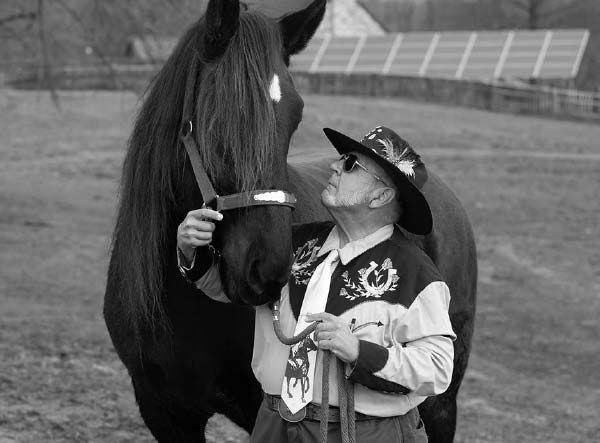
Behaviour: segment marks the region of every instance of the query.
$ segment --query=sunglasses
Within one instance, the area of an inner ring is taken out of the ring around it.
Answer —
[[[342,154],[339,160],[343,162],[343,172],[349,173],[353,171],[356,166],[357,166],[375,178],[388,186],[386,182],[377,175],[372,172],[362,164],[360,162],[358,158],[355,154]]]

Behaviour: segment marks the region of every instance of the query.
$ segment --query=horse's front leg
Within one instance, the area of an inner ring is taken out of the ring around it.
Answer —
[[[302,402],[305,402],[305,399],[304,395],[306,391],[305,388],[305,377],[301,377],[300,379],[301,387],[301,398]]]
[[[310,388],[310,380],[308,376],[305,376],[307,377],[303,377],[305,378],[306,386],[306,390],[303,392],[308,392],[308,391]]]
[[[288,377],[287,380],[287,389],[288,397],[291,398],[292,398],[292,395],[290,391],[290,377]]]
[[[452,443],[454,439],[457,415],[456,392],[448,392],[434,397],[430,397],[418,407],[428,438],[429,443]]]
[[[205,426],[212,414],[185,410],[170,402],[159,394],[157,389],[149,385],[146,380],[136,377],[133,382],[135,397],[139,407],[140,413],[146,425],[156,440],[161,443],[180,442],[192,442],[205,443]]]

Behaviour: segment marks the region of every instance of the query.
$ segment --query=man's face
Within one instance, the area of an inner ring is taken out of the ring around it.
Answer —
[[[368,205],[370,201],[370,195],[373,190],[385,184],[381,183],[375,176],[380,172],[376,164],[367,157],[357,153],[350,154],[356,156],[360,165],[355,165],[351,171],[347,172],[344,169],[344,161],[343,157],[338,160],[333,162],[330,166],[332,173],[327,186],[322,192],[321,199],[324,206],[328,208],[348,208],[363,205]]]

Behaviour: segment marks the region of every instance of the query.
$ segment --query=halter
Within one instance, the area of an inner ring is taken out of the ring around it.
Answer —
[[[198,61],[198,56],[194,54],[186,82],[183,111],[183,117],[180,132],[180,137],[186,149],[205,206],[211,207],[215,206],[215,211],[222,211],[246,207],[267,205],[286,206],[294,209],[297,200],[293,193],[282,190],[255,190],[223,196],[217,194],[203,166],[199,153],[199,148],[193,136],[193,126],[191,117],[193,112],[193,97],[195,97],[195,89]]]

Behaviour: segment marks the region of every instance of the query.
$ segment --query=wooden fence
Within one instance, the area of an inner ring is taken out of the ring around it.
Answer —
[[[600,93],[548,87],[501,83],[490,83],[471,81],[459,81],[451,79],[351,74],[338,74],[297,72],[294,76],[298,87],[302,92],[322,94],[342,94],[381,97],[403,97],[415,100],[479,108],[492,111],[544,115],[562,118],[581,119],[600,122]]]

